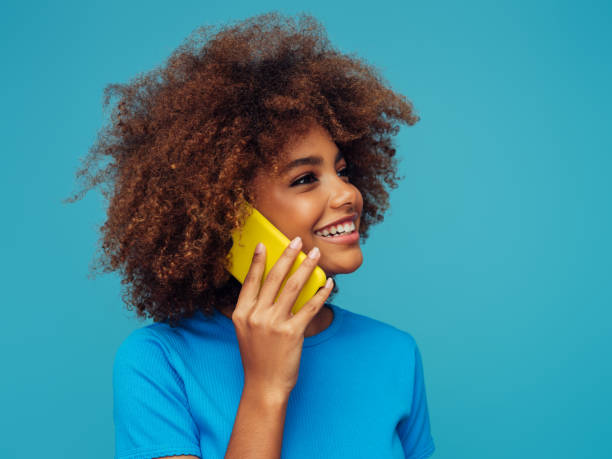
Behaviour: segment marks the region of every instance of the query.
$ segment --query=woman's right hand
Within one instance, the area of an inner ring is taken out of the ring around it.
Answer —
[[[237,304],[232,314],[232,321],[236,330],[244,371],[244,387],[274,399],[286,400],[297,381],[305,330],[313,318],[322,308],[332,289],[333,281],[329,278],[325,287],[321,288],[295,315],[291,315],[291,310],[301,290],[317,264],[320,254],[318,249],[314,248],[298,268],[288,279],[277,301],[274,300],[284,279],[291,268],[301,248],[301,239],[296,238],[296,247],[289,245],[271,269],[262,286],[261,282],[266,262],[266,247],[261,243],[262,251],[255,253],[238,298]]]

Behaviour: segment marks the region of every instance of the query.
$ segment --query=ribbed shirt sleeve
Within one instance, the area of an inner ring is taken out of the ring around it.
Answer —
[[[115,459],[146,459],[176,455],[193,455],[201,458],[198,428],[191,415],[188,401],[183,383],[172,365],[171,354],[161,339],[149,328],[145,327],[134,331],[120,346],[115,356],[113,371],[113,413],[115,428]]]
[[[431,456],[435,449],[434,443],[430,430],[430,424],[425,387],[424,374],[421,355],[417,345],[414,342],[414,370],[412,398],[411,408],[409,417],[403,421],[398,426],[398,431],[405,453],[407,459],[423,459]]]

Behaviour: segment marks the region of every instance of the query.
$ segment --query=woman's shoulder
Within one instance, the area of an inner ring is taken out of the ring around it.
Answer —
[[[138,348],[155,346],[172,347],[176,344],[190,339],[190,335],[197,334],[202,328],[203,324],[207,323],[206,318],[203,314],[198,312],[192,316],[180,320],[178,324],[172,325],[165,321],[148,324],[135,329],[122,341],[120,348]]]
[[[132,367],[135,365],[145,365],[149,362],[157,362],[161,360],[170,360],[171,348],[168,344],[166,334],[168,333],[157,323],[134,329],[120,343],[115,354],[114,363],[115,370],[128,366]]]
[[[189,355],[195,346],[201,352],[205,352],[207,345],[220,338],[224,338],[228,332],[221,327],[213,320],[201,313],[198,313],[188,318],[181,319],[179,323],[173,326],[166,322],[156,322],[134,329],[120,342],[115,355],[115,364],[123,362],[138,362],[139,366],[151,362],[163,360],[172,365],[180,365],[185,355]]]

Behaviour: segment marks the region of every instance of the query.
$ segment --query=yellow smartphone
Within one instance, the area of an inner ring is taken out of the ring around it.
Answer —
[[[251,204],[245,203],[249,213],[242,227],[237,229],[232,232],[233,245],[228,255],[228,271],[243,284],[250,267],[256,246],[260,241],[266,246],[266,265],[262,279],[262,285],[269,272],[290,242],[288,238],[256,209]],[[326,273],[317,265],[301,290],[292,308],[292,313],[296,314],[306,302],[312,298],[320,287],[324,287],[326,280]],[[279,291],[274,301],[277,300],[287,280],[298,268],[307,255],[301,250],[293,265],[280,286]]]

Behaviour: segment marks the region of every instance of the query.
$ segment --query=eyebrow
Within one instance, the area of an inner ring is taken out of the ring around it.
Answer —
[[[296,159],[285,165],[282,169],[280,173],[284,174],[288,172],[292,169],[304,165],[319,165],[323,163],[323,159],[319,156],[309,156]],[[336,155],[334,162],[335,164],[343,158],[342,151],[339,150]]]

